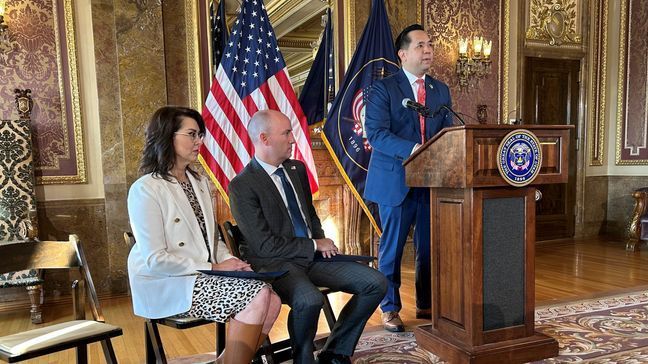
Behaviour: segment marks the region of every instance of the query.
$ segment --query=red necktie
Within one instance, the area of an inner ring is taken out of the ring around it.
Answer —
[[[423,105],[425,105],[426,92],[425,88],[425,84],[423,79],[417,79],[416,82],[418,86],[417,95],[417,102]],[[420,128],[421,134],[421,142],[424,143],[425,141],[425,117],[421,115],[419,115]]]

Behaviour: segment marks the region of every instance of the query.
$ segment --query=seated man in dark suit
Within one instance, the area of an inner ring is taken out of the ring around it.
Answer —
[[[338,249],[332,240],[325,237],[313,204],[305,165],[299,161],[290,159],[294,139],[289,119],[281,113],[273,110],[262,110],[253,116],[248,126],[248,132],[255,146],[255,157],[229,185],[229,196],[232,213],[245,239],[241,247],[243,258],[249,262],[255,271],[288,271],[287,275],[273,282],[273,288],[291,308],[288,320],[288,328],[292,343],[294,363],[313,363],[313,344],[320,312],[323,305],[323,297],[317,286],[323,286],[354,295],[340,313],[338,320],[318,358],[319,363],[348,363],[366,323],[384,297],[386,290],[386,280],[381,273],[363,264],[352,262],[313,262],[316,251],[328,258],[337,254]]]

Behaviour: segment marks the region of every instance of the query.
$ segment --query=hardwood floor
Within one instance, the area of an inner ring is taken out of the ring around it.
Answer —
[[[610,294],[631,290],[648,289],[648,248],[638,252],[625,252],[623,242],[596,238],[583,240],[562,240],[539,243],[536,247],[536,305],[540,306],[554,303]],[[107,322],[123,327],[124,335],[112,340],[120,363],[144,363],[143,319],[133,316],[129,297],[102,300],[102,306]],[[182,331],[161,327],[161,335],[167,355],[171,358],[214,351],[214,326],[209,325]],[[411,327],[425,322],[414,318],[414,293],[412,259],[406,259],[403,269],[403,284],[401,290],[404,306],[401,315],[406,324]],[[27,310],[0,313],[0,336],[37,327],[31,324]],[[69,305],[45,306],[44,318],[47,325],[69,319],[71,314]],[[68,363],[74,361],[74,351],[69,351],[32,360],[26,363]],[[286,325],[287,307],[285,306],[270,335],[273,342],[287,337]],[[89,349],[90,363],[104,363],[100,346],[94,343]],[[346,295],[338,293],[330,296],[334,309],[337,313],[348,299]],[[380,329],[380,313],[378,309],[369,321],[366,330]],[[328,332],[323,315],[320,319],[318,333]]]

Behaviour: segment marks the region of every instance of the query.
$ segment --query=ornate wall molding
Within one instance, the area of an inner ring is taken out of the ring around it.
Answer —
[[[79,93],[76,41],[75,37],[76,25],[74,21],[72,0],[53,1],[54,31],[56,42],[59,93],[61,97],[61,117],[64,130],[68,137],[67,153],[60,155],[59,160],[55,167],[36,165],[37,183],[44,184],[86,183],[86,177],[85,162]],[[42,174],[37,172],[42,169]]]
[[[526,17],[526,40],[552,46],[558,46],[572,44],[581,44],[582,39],[581,18],[583,11],[583,1],[577,0],[527,0],[527,8],[529,12]]]
[[[618,105],[617,114],[616,147],[616,165],[648,165],[648,40],[645,36],[648,32],[648,23],[644,20],[648,19],[648,3],[644,0],[621,0],[621,22],[619,56]]]
[[[593,23],[591,48],[592,56],[592,65],[593,75],[590,90],[590,98],[591,112],[590,123],[588,128],[589,158],[589,166],[601,166],[604,162],[605,139],[606,97],[607,57],[608,4],[608,0],[595,0],[592,5],[592,10],[595,17]]]
[[[34,101],[33,121],[35,174],[38,184],[53,184],[86,183],[86,175],[77,66],[77,54],[72,0],[39,0],[35,1],[9,2],[5,17],[11,25],[11,45],[0,73],[0,98],[7,104],[13,103],[13,88],[31,88]]]

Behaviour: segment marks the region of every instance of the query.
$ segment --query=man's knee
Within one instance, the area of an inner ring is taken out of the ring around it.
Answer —
[[[373,273],[370,275],[369,280],[370,281],[369,290],[373,293],[383,296],[387,293],[388,283],[386,277],[381,272],[377,270],[371,269]]]
[[[298,294],[294,294],[293,297],[292,302],[288,302],[288,304],[295,313],[316,311],[319,312],[324,304],[324,298],[322,293],[317,289],[313,290],[309,290]]]
[[[388,283],[386,278],[384,274],[377,270],[369,267],[365,267],[361,273],[363,273],[358,276],[363,278],[355,281],[355,284],[359,285],[357,291],[358,292],[363,292],[364,294],[384,296],[387,291]]]

